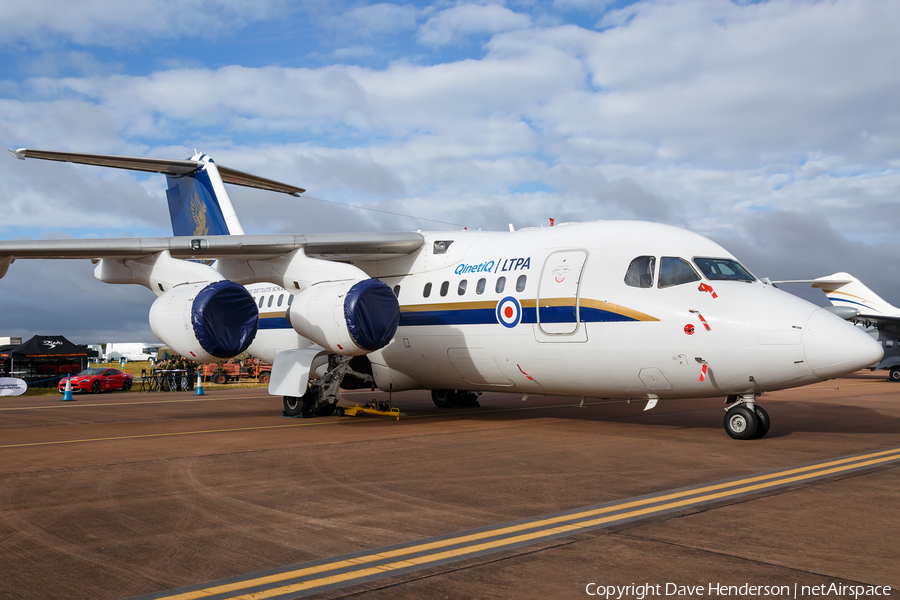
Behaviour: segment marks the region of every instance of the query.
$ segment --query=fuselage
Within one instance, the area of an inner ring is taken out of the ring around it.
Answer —
[[[614,221],[571,224],[512,232],[426,232],[422,249],[404,258],[352,264],[393,287],[401,306],[400,324],[389,346],[368,355],[378,387],[384,390],[427,389],[485,390],[595,397],[670,398],[758,393],[817,382],[868,366],[880,359],[881,348],[862,332],[819,307],[753,278],[723,247],[702,236],[676,227],[651,223]],[[262,303],[258,347],[304,343],[282,319],[290,294],[274,286],[266,292],[261,284],[250,289]]]

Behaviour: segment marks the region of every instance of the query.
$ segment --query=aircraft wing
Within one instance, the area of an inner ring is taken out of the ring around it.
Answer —
[[[262,259],[275,257],[303,247],[310,257],[346,261],[352,260],[373,261],[385,260],[407,255],[419,249],[424,244],[424,237],[417,232],[403,233],[228,235],[199,237],[185,236],[168,237],[0,241],[0,263],[18,259],[133,259],[151,255],[167,250],[174,259],[213,259],[222,258],[245,259]]]
[[[868,327],[874,327],[892,336],[900,337],[900,317],[879,315],[863,314],[861,313],[849,319],[852,322]]]

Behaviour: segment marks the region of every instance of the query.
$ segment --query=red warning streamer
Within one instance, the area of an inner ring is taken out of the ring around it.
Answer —
[[[702,315],[698,313],[699,318],[706,330],[709,331],[711,330],[710,327],[707,322]]]
[[[703,283],[701,283],[698,288],[699,291],[708,292],[712,295],[712,298],[716,298],[718,297],[716,293],[714,291],[712,287],[707,284]]]
[[[705,379],[707,374],[708,368],[708,364],[704,364],[702,365],[701,374],[699,380],[700,382],[704,382]]]
[[[517,364],[517,366],[522,373],[526,376],[528,380],[533,381],[535,381],[531,376],[522,369],[520,365]]]

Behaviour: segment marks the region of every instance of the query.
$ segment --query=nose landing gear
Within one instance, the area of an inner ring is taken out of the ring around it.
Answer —
[[[725,431],[733,438],[742,440],[762,438],[769,432],[770,420],[766,411],[755,403],[756,394],[744,394],[739,397],[730,395],[725,401],[731,405],[726,408],[726,414],[724,420]]]

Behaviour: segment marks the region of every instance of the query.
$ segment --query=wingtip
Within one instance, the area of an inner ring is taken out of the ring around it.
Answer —
[[[26,157],[25,153],[27,149],[25,148],[21,148],[17,150],[8,149],[9,153],[14,157],[20,160],[24,160]]]

